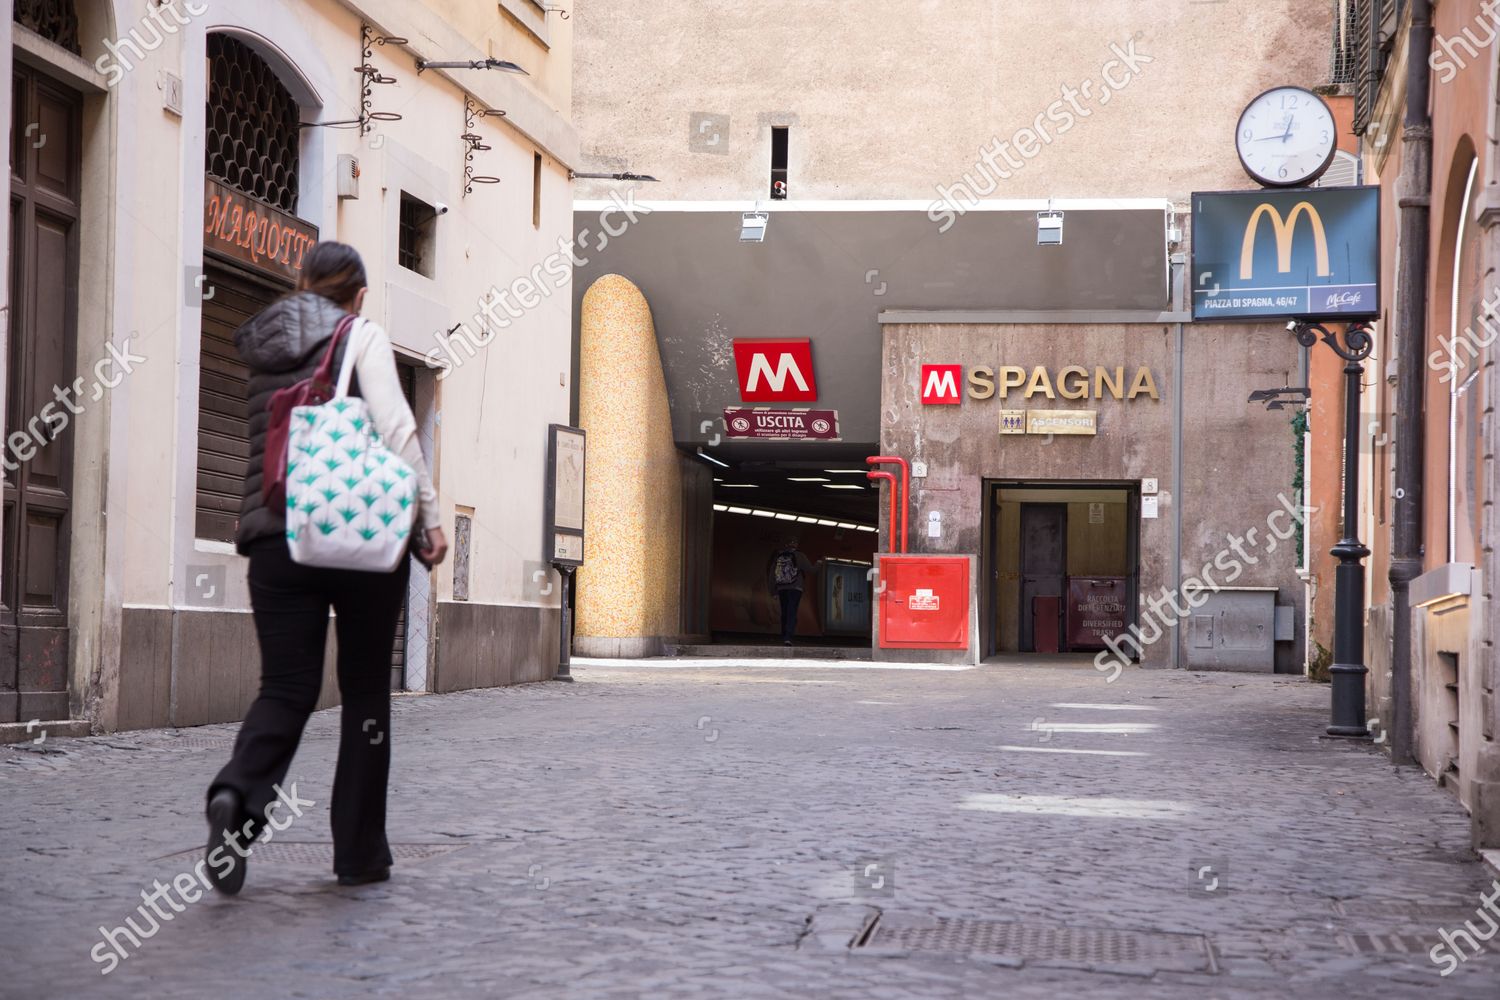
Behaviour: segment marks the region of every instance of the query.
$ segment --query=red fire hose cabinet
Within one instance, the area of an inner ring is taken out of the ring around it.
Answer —
[[[944,556],[881,554],[878,558],[878,648],[894,650],[969,650],[971,619],[971,556]]]

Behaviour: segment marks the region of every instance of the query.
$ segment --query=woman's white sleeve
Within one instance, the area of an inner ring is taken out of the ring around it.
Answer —
[[[387,334],[379,325],[367,321],[363,324],[355,362],[360,391],[375,427],[387,447],[401,457],[418,476],[419,527],[424,530],[441,526],[441,516],[436,492],[420,446],[414,417],[402,391],[393,353]]]

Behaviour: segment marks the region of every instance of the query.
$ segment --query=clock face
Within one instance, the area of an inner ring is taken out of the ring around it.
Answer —
[[[1332,161],[1337,144],[1336,125],[1327,104],[1313,92],[1298,87],[1278,87],[1267,91],[1251,101],[1240,117],[1236,133],[1236,144],[1243,167],[1254,180],[1265,186],[1298,186],[1310,183],[1322,174]]]

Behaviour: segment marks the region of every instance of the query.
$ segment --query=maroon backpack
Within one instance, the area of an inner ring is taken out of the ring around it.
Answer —
[[[287,451],[292,410],[297,406],[322,404],[331,399],[335,391],[333,364],[339,345],[352,326],[356,317],[351,314],[345,316],[338,324],[319,365],[312,376],[275,392],[268,403],[269,420],[262,466],[262,496],[265,504],[273,509],[284,505],[288,464]]]

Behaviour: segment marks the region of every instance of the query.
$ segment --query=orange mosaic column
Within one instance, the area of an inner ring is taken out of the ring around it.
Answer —
[[[582,297],[580,319],[579,419],[588,436],[586,530],[589,548],[579,578],[574,652],[584,656],[635,656],[660,654],[663,641],[673,639],[679,631],[682,521],[681,478],[678,453],[673,440],[666,386],[649,304],[635,284],[616,274],[601,276]]]

